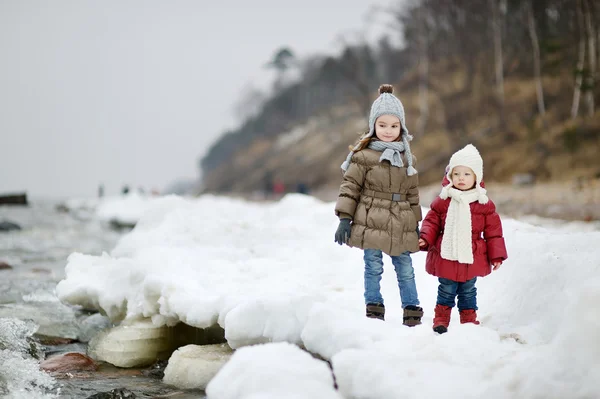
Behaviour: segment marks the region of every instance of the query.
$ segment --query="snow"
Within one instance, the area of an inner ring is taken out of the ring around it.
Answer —
[[[57,296],[64,302],[100,309],[114,321],[150,317],[155,325],[173,325],[180,321],[202,328],[218,323],[224,328],[227,341],[237,352],[210,384],[207,391],[209,399],[236,397],[232,392],[244,392],[247,398],[303,397],[310,385],[311,397],[336,397],[327,378],[329,372],[313,362],[296,360],[300,354],[310,356],[291,344],[302,347],[331,362],[342,398],[416,398],[442,395],[447,398],[536,398],[600,398],[600,357],[599,322],[600,284],[600,232],[549,225],[544,227],[504,218],[503,223],[509,258],[500,269],[477,282],[480,326],[460,325],[455,309],[448,334],[437,335],[430,329],[437,290],[437,279],[424,272],[425,252],[413,254],[419,296],[425,312],[423,325],[413,328],[402,326],[402,312],[393,267],[386,256],[382,290],[386,305],[386,322],[364,317],[362,251],[333,243],[337,220],[333,213],[334,204],[295,194],[274,203],[253,203],[211,195],[189,200],[173,196],[154,199],[137,210],[124,200],[111,206],[126,219],[128,211],[139,220],[135,228],[123,237],[109,255],[96,256],[74,253],[69,257],[65,279],[57,285]],[[295,377],[299,383],[280,384]],[[274,378],[271,370],[280,370]]]
[[[333,379],[329,366],[323,361],[314,359],[311,355],[291,344],[284,342],[265,345],[257,345],[240,349],[233,356],[230,362],[226,364],[208,386],[206,391],[209,398],[234,399],[300,399],[305,398],[338,399],[344,398],[335,391]],[[230,383],[235,380],[235,384]]]

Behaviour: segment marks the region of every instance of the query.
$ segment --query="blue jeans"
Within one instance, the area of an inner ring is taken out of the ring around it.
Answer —
[[[458,282],[443,278],[439,278],[439,285],[438,290],[437,303],[446,306],[451,307],[455,307],[455,299],[458,295],[458,310],[472,309],[477,310],[477,297],[476,299],[477,291],[475,284],[477,279],[476,277],[465,282]]]
[[[391,256],[392,262],[395,268],[400,294],[402,304],[402,308],[411,305],[418,306],[419,302],[410,252],[407,251],[400,255],[396,256]],[[374,249],[364,249],[364,256],[365,267],[364,276],[364,280],[365,294],[364,292],[365,303],[384,303],[380,290],[380,283],[383,272],[383,268],[382,251]]]

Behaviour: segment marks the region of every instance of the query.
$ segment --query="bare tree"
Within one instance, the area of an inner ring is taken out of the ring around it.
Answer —
[[[594,30],[592,23],[592,17],[590,7],[587,0],[582,0],[583,6],[585,25],[587,35],[588,49],[588,60],[589,70],[586,76],[586,85],[585,98],[588,109],[588,113],[590,116],[594,114],[595,109],[594,102],[594,89],[595,79],[596,57],[595,58],[596,50],[596,46]]]
[[[584,20],[582,8],[582,4],[583,0],[577,0],[576,11],[577,9],[577,20],[580,34],[578,50],[578,57],[575,74],[575,83],[571,113],[571,118],[576,118],[578,114],[583,78],[583,72],[585,53],[585,43]]]
[[[504,78],[503,63],[502,40],[502,23],[503,17],[506,11],[506,0],[489,0],[492,11],[492,23],[494,47],[495,68],[496,88],[497,94],[501,109],[502,111],[504,108]],[[499,16],[501,12],[503,16]]]
[[[358,94],[354,99],[360,108],[363,114],[368,114],[370,110],[372,102],[372,95],[374,91],[374,85],[373,78],[376,73],[376,64],[371,50],[368,45],[363,44],[358,46],[347,46],[342,55],[340,60],[337,64],[339,74],[345,79],[348,86],[353,88],[353,92]]]
[[[234,113],[241,123],[250,118],[254,117],[259,114],[266,100],[266,94],[249,83],[242,88],[236,102],[233,107]]]
[[[421,135],[424,133],[429,115],[429,104],[428,100],[429,94],[429,83],[428,85],[429,75],[428,36],[427,21],[427,11],[424,4],[418,10],[419,21],[418,26],[418,65],[419,87],[419,116],[417,120],[417,133]]]
[[[538,109],[539,113],[543,118],[545,115],[545,109],[543,89],[541,74],[541,59],[539,41],[536,30],[535,18],[534,18],[532,2],[529,2],[527,6],[528,8],[527,14],[529,35],[532,43],[533,51],[534,75],[536,86]]]

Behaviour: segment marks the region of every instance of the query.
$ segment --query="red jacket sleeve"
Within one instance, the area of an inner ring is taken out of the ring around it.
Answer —
[[[486,242],[487,248],[488,259],[490,263],[495,260],[499,260],[503,261],[507,259],[507,252],[503,235],[501,220],[496,210],[495,204],[490,200],[487,205],[485,215],[484,238]]]
[[[441,222],[442,224],[442,215],[444,212],[443,202],[445,202],[438,197],[432,202],[431,207],[422,223],[420,231],[420,238],[424,239],[427,243],[428,247],[432,245],[437,241],[439,234],[442,229]]]

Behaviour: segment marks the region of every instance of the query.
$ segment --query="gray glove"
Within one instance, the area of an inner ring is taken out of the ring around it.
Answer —
[[[336,242],[340,245],[342,245],[347,242],[350,237],[351,233],[351,219],[348,219],[344,218],[346,219],[340,219],[340,222],[335,234],[335,242]]]

